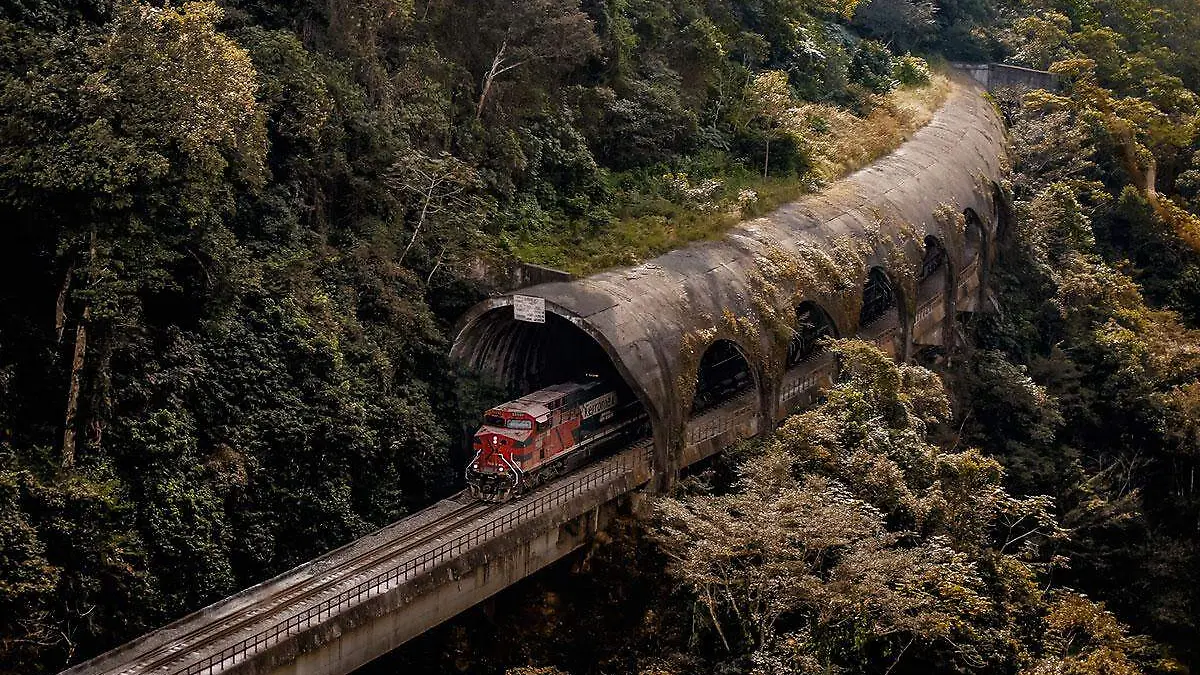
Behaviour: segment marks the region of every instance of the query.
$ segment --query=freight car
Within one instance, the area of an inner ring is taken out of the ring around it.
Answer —
[[[554,477],[569,472],[600,452],[623,440],[629,441],[647,433],[647,418],[639,402],[629,396],[623,396],[601,380],[586,379],[552,386],[534,392],[486,411],[482,425],[473,437],[474,457],[466,469],[466,481],[473,496],[492,502],[504,502]]]

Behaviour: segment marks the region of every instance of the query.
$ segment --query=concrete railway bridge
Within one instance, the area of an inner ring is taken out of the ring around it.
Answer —
[[[999,184],[1004,170],[1005,135],[994,109],[975,86],[964,80],[930,123],[890,155],[819,193],[736,227],[722,241],[693,244],[638,266],[524,289],[520,294],[544,298],[548,317],[543,325],[514,320],[513,295],[494,297],[473,308],[463,319],[451,353],[456,362],[526,391],[590,371],[614,379],[640,400],[650,418],[653,436],[500,507],[478,503],[461,494],[66,671],[71,675],[211,675],[215,673],[333,675],[351,671],[578,548],[639,488],[668,485],[680,470],[739,441],[771,429],[787,415],[812,403],[836,373],[834,359],[820,349],[820,336],[861,336],[902,360],[927,346],[952,346],[959,314],[985,308],[987,275],[1009,220]]]

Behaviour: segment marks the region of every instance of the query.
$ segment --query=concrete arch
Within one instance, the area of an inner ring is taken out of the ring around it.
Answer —
[[[909,292],[900,284],[895,281],[895,274],[882,265],[875,265],[868,269],[862,284],[862,304],[857,322],[857,333],[865,339],[871,340],[900,360],[908,361],[911,355],[912,321]],[[895,324],[890,329],[889,315],[895,315]]]
[[[884,319],[889,311],[901,304],[899,295],[902,291],[892,282],[892,277],[883,266],[876,265],[869,268],[863,286],[862,294],[863,300],[859,318],[859,330],[880,320]]]
[[[775,387],[787,348],[778,324],[789,321],[797,298],[810,298],[822,304],[844,336],[856,326],[849,299],[861,291],[861,276],[876,265],[905,278],[895,264],[919,271],[925,235],[943,236],[946,224],[938,218],[946,205],[956,205],[955,212],[991,213],[990,195],[979,189],[980,179],[998,182],[1004,169],[1005,135],[993,108],[970,83],[960,82],[934,119],[894,153],[828,188],[731,229],[722,240],[696,243],[633,267],[608,271],[580,280],[537,285],[521,292],[546,299],[548,312],[564,319],[599,345],[617,373],[645,405],[653,423],[660,468],[668,463],[688,411],[679,404],[708,342],[718,338],[737,338],[765,392]],[[512,306],[511,294],[487,300],[464,316],[451,353],[455,361],[468,367],[495,367],[506,362],[501,356],[481,356],[491,342],[497,355],[519,342],[519,334],[484,339],[486,331],[500,329],[494,310]],[[961,251],[944,238],[955,270],[962,269]],[[900,297],[896,305],[906,313],[907,298]],[[901,325],[912,323],[903,315]]]
[[[921,269],[918,275],[918,284],[922,283],[940,271],[944,273],[952,264],[947,250],[941,239],[935,235],[929,234],[924,237],[924,254],[921,265]]]
[[[914,351],[923,348],[946,346],[946,336],[953,335],[953,327],[950,321],[955,314],[955,295],[957,272],[955,259],[941,237],[929,233],[924,239],[924,251],[916,286],[916,305],[912,328],[912,343]]]
[[[984,288],[989,277],[994,254],[992,242],[992,231],[980,217],[975,209],[968,207],[962,212],[965,222],[965,247],[967,251],[967,258],[964,262],[964,272],[977,260],[977,278],[973,283],[977,284],[977,291],[971,294],[969,301],[959,309],[978,310],[984,306]]]
[[[1012,233],[1015,216],[1010,195],[999,183],[993,182],[991,186],[992,190],[993,212],[995,221],[995,234],[994,239],[997,249],[1006,245]]]
[[[764,394],[763,387],[764,379],[760,370],[753,362],[750,353],[735,339],[727,337],[718,337],[707,344],[697,363],[694,376],[695,388],[687,417],[691,418],[749,389],[756,391],[756,404],[761,413]],[[744,375],[745,380],[728,384],[728,380],[737,380]]]
[[[785,369],[793,367],[815,355],[820,349],[818,342],[823,337],[840,337],[842,333],[827,310],[818,303],[811,300],[805,300],[798,304],[793,314],[793,336],[788,345],[788,352],[785,361]]]
[[[964,224],[964,245],[967,251],[981,256],[986,254],[987,248],[987,229],[975,209],[968,207],[963,210]]]
[[[456,338],[451,350],[451,359],[463,366],[486,374],[509,389],[517,389],[527,392],[552,383],[520,378],[520,371],[529,372],[529,359],[536,350],[548,347],[544,342],[561,334],[566,326],[571,326],[580,336],[591,340],[603,353],[620,380],[641,403],[654,424],[663,417],[657,401],[629,369],[627,362],[602,331],[591,330],[589,324],[571,310],[550,301],[546,302],[547,324],[539,324],[516,321],[512,314],[513,296],[504,296],[476,305],[459,321]],[[566,353],[566,345],[558,345],[550,353],[559,357],[572,356]],[[546,379],[555,379],[548,372]]]

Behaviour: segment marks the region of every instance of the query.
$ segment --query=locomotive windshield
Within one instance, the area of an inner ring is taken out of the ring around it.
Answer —
[[[517,430],[528,430],[532,429],[532,421],[525,419],[508,419],[506,426],[507,428]]]
[[[484,415],[484,424],[487,426],[499,427],[503,428],[505,426],[505,422],[504,418],[498,415]]]

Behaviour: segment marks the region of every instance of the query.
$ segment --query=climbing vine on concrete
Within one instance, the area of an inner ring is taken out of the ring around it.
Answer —
[[[916,316],[917,288],[923,255],[919,252],[915,257],[913,251],[914,244],[923,243],[923,238],[912,224],[905,222],[890,228],[895,234],[889,236],[883,246],[885,268],[893,287],[899,290],[907,316]],[[923,252],[924,246],[916,246]]]
[[[822,248],[814,243],[803,243],[794,253],[775,247],[759,258],[758,269],[750,275],[751,302],[756,312],[776,335],[774,355],[770,362],[774,370],[782,370],[787,349],[795,328],[795,309],[802,301],[811,300],[823,306],[843,328],[848,327],[862,306],[861,286],[867,272],[866,261],[873,251],[877,236],[860,237],[838,236]]]

